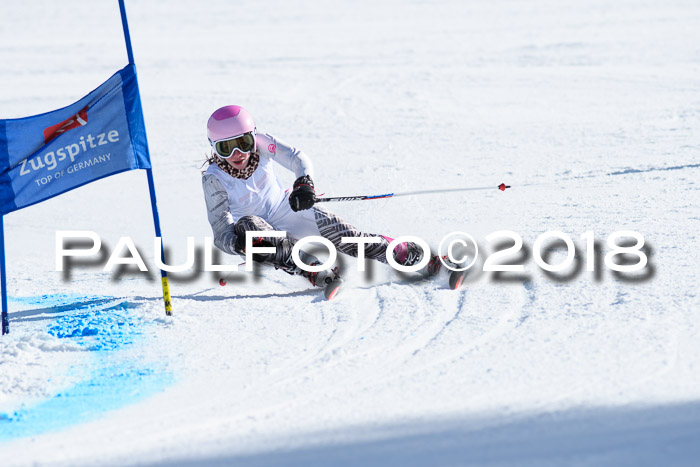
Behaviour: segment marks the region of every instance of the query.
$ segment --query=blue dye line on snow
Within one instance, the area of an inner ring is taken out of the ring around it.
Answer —
[[[84,374],[80,381],[50,399],[29,407],[24,407],[10,414],[0,414],[0,442],[22,437],[33,436],[96,419],[107,412],[132,404],[157,393],[173,383],[173,376],[163,364],[138,358],[138,354],[124,352],[144,340],[144,333],[149,325],[134,311],[140,306],[119,298],[69,295],[53,295],[49,296],[14,298],[14,302],[29,305],[39,305],[48,311],[59,308],[65,313],[50,322],[47,333],[61,339],[67,339],[85,348],[90,354],[92,362],[88,367],[72,367],[72,375]]]

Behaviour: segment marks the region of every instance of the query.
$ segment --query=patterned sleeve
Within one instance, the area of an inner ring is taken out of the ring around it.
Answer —
[[[235,221],[229,209],[228,202],[228,195],[222,184],[214,174],[205,174],[202,178],[202,182],[207,209],[208,219],[213,231],[214,237],[214,245],[221,250],[232,255],[237,254],[234,249],[236,237],[234,230]]]
[[[306,175],[310,175],[313,179],[313,169],[312,164],[308,156],[299,150],[268,134],[259,134],[258,138],[259,152],[263,155],[272,159],[295,174],[297,178]]]

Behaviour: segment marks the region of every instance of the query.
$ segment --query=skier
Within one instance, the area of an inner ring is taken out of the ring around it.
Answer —
[[[305,236],[321,236],[331,241],[337,250],[357,258],[358,244],[341,243],[341,237],[378,237],[382,242],[365,245],[365,257],[386,263],[386,247],[392,239],[385,236],[363,233],[337,216],[314,204],[316,199],[311,161],[303,152],[268,134],[258,133],[252,116],[242,107],[231,105],[217,109],[207,122],[207,135],[212,148],[202,180],[209,221],[213,230],[215,246],[226,253],[245,255],[245,241],[246,231],[278,230],[287,232],[287,238],[261,237],[254,240],[255,245],[276,247],[276,253],[252,255],[255,261],[273,266],[288,273],[304,275],[314,286],[323,287],[339,279],[338,267],[319,272],[303,271],[295,265],[291,254],[294,243]],[[423,250],[413,242],[404,242],[394,248],[394,258],[400,265],[411,266],[417,264],[422,258]],[[293,172],[297,178],[291,190],[284,190],[275,172],[275,163]],[[300,258],[308,265],[321,264],[316,257],[300,251]],[[439,261],[431,261],[429,269],[439,267]]]

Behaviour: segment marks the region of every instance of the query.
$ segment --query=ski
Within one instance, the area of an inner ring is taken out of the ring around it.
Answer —
[[[338,268],[336,267],[331,270],[332,276],[327,276],[322,279],[324,284],[316,284],[317,275],[313,275],[314,279],[311,284],[324,290],[324,296],[327,300],[331,300],[337,296],[342,289],[344,282],[338,272]],[[226,286],[228,282],[225,276],[220,277],[218,282],[221,287]],[[300,274],[309,279],[308,275]]]
[[[438,278],[444,266],[439,255],[433,255],[429,262],[423,270],[417,272],[420,276],[417,281],[433,279]],[[331,300],[338,296],[344,287],[344,282],[338,274],[337,269],[334,270],[335,278],[331,280],[327,279],[326,285],[323,286],[325,300]],[[463,285],[464,281],[468,274],[468,270],[462,271],[455,271],[448,268],[449,272],[448,285],[451,290],[457,290]],[[227,286],[227,280],[222,276],[219,280],[219,286]],[[444,256],[443,261],[450,262]]]
[[[438,255],[434,255],[426,268],[428,278],[437,277],[445,265],[443,261],[446,263],[456,267],[457,265],[453,263],[444,256],[442,258]],[[463,284],[470,270],[455,270],[448,268],[449,274],[448,285],[451,290],[458,290]]]
[[[324,291],[324,295],[327,300],[331,300],[336,297],[338,293],[342,290],[343,283],[342,279],[337,279],[332,281],[325,286]]]
[[[464,281],[468,274],[468,269],[463,271],[451,271],[449,278],[449,285],[450,289],[454,290],[458,290],[463,285]]]
[[[449,264],[456,267],[457,265],[448,260],[446,256],[432,255],[428,264],[421,270],[415,273],[417,276],[413,279],[409,279],[410,282],[421,282],[427,280],[435,280],[444,277],[441,273],[443,268],[448,270],[448,280],[447,285],[452,290],[456,290],[460,288],[466,278],[468,271],[456,271],[445,267],[445,264]]]

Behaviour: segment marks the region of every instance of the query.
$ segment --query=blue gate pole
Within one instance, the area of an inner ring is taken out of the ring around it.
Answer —
[[[152,168],[146,169],[154,223],[156,237],[162,237],[160,226]],[[129,64],[135,67],[131,42],[125,7],[124,0],[119,0],[120,10]],[[166,315],[172,315],[172,309],[167,272],[161,269],[161,278]],[[161,240],[161,250],[160,252],[162,264],[165,264],[163,243]],[[148,149],[148,145],[146,132],[144,132],[144,138],[146,141],[146,146]]]
[[[123,0],[119,0],[119,2],[121,17],[124,33],[129,63],[130,65],[135,65],[133,55],[128,25],[125,8]]]
[[[2,308],[1,317],[2,335],[9,334],[9,321],[7,301],[6,278],[5,255],[4,228],[4,216],[0,216],[0,283],[2,299],[1,297]]]

